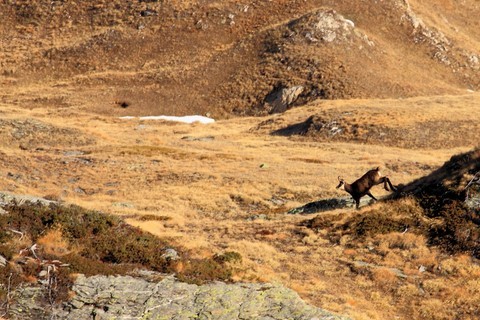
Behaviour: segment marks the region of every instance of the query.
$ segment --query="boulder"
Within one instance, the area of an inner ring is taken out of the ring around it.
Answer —
[[[286,88],[282,87],[274,89],[271,93],[269,93],[265,99],[265,101],[270,107],[270,114],[278,113],[282,113],[286,111],[289,107],[292,104],[298,99],[299,95],[304,91],[304,87],[300,85],[295,87]]]
[[[58,319],[131,319],[270,319],[302,319],[335,320],[346,319],[316,307],[309,305],[300,298],[297,293],[280,285],[243,283],[229,284],[218,282],[199,286],[180,282],[172,276],[168,276],[159,282],[151,282],[144,279],[127,276],[99,276],[87,277],[80,275],[73,286],[74,297],[62,306],[55,306],[48,312],[41,309],[37,303],[41,293],[41,289],[26,288],[17,293],[17,303],[11,307],[13,319],[29,319],[33,316],[42,318],[53,315]]]

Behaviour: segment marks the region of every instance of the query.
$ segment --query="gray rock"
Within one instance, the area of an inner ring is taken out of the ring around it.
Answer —
[[[314,25],[314,29],[318,35],[323,41],[328,42],[332,42],[336,39],[341,37],[345,37],[350,34],[354,26],[353,22],[344,18],[344,17],[338,14],[334,11],[328,11],[324,12],[320,12],[317,14],[317,18]]]
[[[0,256],[0,267],[5,267],[8,261],[1,255]]]
[[[197,137],[189,136],[185,136],[181,138],[182,140],[189,141],[212,141],[216,138],[214,136],[208,135],[210,136]]]
[[[472,192],[470,193],[468,198],[465,201],[465,205],[469,208],[479,211],[480,209],[480,191],[476,192]]]
[[[304,87],[300,85],[295,87],[285,88],[281,87],[274,90],[264,99],[266,103],[271,106],[270,113],[274,114],[275,113],[282,113],[286,111],[290,105],[296,101],[301,93],[304,91]]]
[[[465,205],[470,208],[473,209],[479,210],[480,208],[480,172],[479,170],[469,182],[465,188],[466,192],[466,194]]]
[[[71,151],[66,151],[62,154],[65,156],[70,156],[68,157],[72,156],[71,157],[83,155],[85,154],[85,152],[77,150],[69,150]]]
[[[164,254],[160,257],[167,259],[168,260],[178,260],[180,258],[176,250],[175,250],[171,248],[168,248],[164,250]]]
[[[135,205],[131,203],[127,202],[116,202],[111,205],[113,206],[123,208],[135,208]]]
[[[39,197],[28,195],[20,195],[14,194],[7,192],[0,192],[0,204],[6,205],[15,202],[20,205],[21,205],[27,202],[35,203],[39,203],[46,206],[57,203],[58,202],[49,200]]]
[[[42,314],[36,302],[39,298],[40,291],[27,288],[18,292],[18,300],[23,301],[12,306],[12,318],[19,319],[31,319],[33,314],[38,319],[44,319],[53,314],[59,319],[91,319],[94,314],[96,319],[222,319],[228,320],[237,319],[314,319],[325,320],[346,319],[305,303],[294,291],[278,285],[266,284],[249,284],[245,283],[227,284],[218,282],[200,286],[177,281],[173,276],[169,276],[156,283],[128,276],[95,276],[91,277],[79,276],[73,287],[76,296],[62,306],[55,306],[49,311]]]
[[[257,215],[253,215],[247,218],[247,220],[253,221],[256,220],[269,220],[269,217],[265,214],[259,214]]]

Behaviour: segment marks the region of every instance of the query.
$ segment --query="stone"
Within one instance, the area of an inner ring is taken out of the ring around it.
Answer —
[[[135,205],[131,203],[127,202],[116,202],[112,204],[112,206],[117,207],[124,208],[128,208],[130,209],[135,208]]]
[[[4,205],[12,203],[16,203],[19,205],[21,205],[27,202],[34,203],[40,203],[41,205],[48,206],[52,204],[56,204],[57,202],[38,197],[27,195],[20,195],[7,192],[0,192],[0,203]]]
[[[171,248],[168,248],[164,250],[164,254],[160,257],[167,259],[165,260],[178,260],[180,258],[176,250],[175,250]]]
[[[1,267],[5,267],[7,263],[8,262],[6,258],[1,255],[0,256],[0,265]]]
[[[275,89],[266,96],[265,101],[270,107],[270,114],[278,113],[282,113],[286,111],[291,104],[293,104],[304,90],[304,87],[300,85],[295,86],[288,88],[281,87]]]

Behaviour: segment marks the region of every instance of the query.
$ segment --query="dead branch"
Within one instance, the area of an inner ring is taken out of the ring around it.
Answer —
[[[10,273],[8,278],[7,289],[6,300],[2,307],[5,308],[5,312],[1,315],[1,319],[2,318],[8,315],[10,306],[11,296],[11,279],[13,275],[13,273]]]
[[[476,184],[480,185],[480,172],[479,170],[469,182],[464,189],[465,191],[466,189],[466,200],[468,200],[469,196],[469,191],[470,187],[474,184]]]
[[[19,234],[20,236],[20,240],[22,240],[24,236],[24,233],[17,230],[11,229],[9,229],[10,231],[16,234]]]

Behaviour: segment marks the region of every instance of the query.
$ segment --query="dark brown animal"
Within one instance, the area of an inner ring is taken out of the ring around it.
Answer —
[[[385,190],[390,191],[388,187],[392,190],[396,192],[397,188],[393,186],[388,177],[382,177],[379,170],[379,166],[375,169],[372,169],[365,173],[362,177],[358,179],[354,182],[350,184],[346,182],[343,178],[338,177],[339,181],[339,186],[338,184],[337,189],[343,185],[345,191],[349,193],[352,197],[356,204],[356,208],[358,209],[361,198],[366,195],[377,201],[377,199],[370,193],[370,189],[374,186],[383,183]]]

